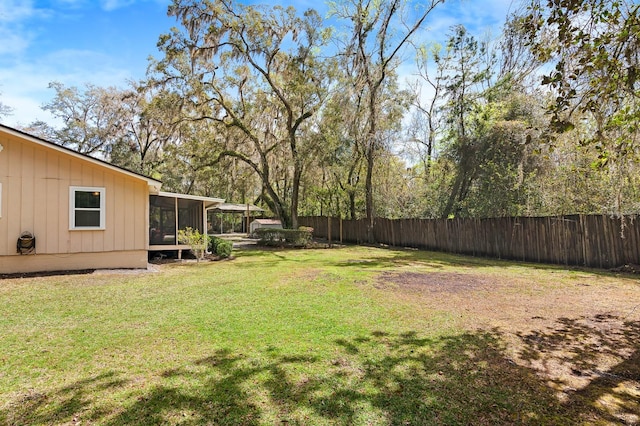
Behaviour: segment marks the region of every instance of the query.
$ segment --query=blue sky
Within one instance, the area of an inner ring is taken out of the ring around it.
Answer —
[[[52,121],[51,115],[41,109],[42,105],[52,99],[54,92],[47,88],[49,82],[58,81],[67,86],[82,86],[87,83],[99,86],[124,86],[127,80],[138,80],[144,78],[148,56],[159,56],[156,45],[159,36],[177,23],[166,15],[169,0],[0,0],[0,102],[14,109],[13,115],[0,120],[8,126],[25,125],[36,120]],[[429,35],[443,39],[451,25],[462,23],[474,34],[481,35],[489,30],[496,37],[507,13],[512,7],[512,0],[451,0],[442,5],[429,21]],[[313,6],[325,13],[326,8],[321,1],[300,0],[279,0],[302,10]]]

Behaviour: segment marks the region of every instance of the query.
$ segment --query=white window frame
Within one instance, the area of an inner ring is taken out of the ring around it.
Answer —
[[[69,191],[69,230],[105,230],[105,217],[106,219],[105,208],[106,204],[105,199],[106,189],[103,187],[92,187],[70,186]],[[98,192],[100,195],[100,205],[99,209],[91,208],[92,209],[84,208],[76,208],[75,203],[75,192]],[[77,210],[92,211],[100,211],[100,224],[98,227],[88,226],[76,226],[75,221],[75,213]]]

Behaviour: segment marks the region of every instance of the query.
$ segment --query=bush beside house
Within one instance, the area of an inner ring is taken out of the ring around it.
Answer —
[[[209,241],[209,251],[215,254],[221,258],[227,258],[231,256],[233,244],[232,242],[218,237],[212,236]]]

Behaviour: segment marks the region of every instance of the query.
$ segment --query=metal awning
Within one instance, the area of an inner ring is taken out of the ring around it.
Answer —
[[[254,205],[250,204],[239,204],[221,203],[213,208],[213,210],[218,211],[224,213],[246,213],[248,210],[250,213],[257,212],[264,212],[264,209]]]
[[[205,209],[209,209],[221,204],[226,200],[219,198],[209,197],[192,195],[167,192],[160,191],[158,194],[160,196],[173,198],[190,200],[203,201]]]

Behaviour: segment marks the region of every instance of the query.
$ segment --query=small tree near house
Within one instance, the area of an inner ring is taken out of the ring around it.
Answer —
[[[197,229],[195,230],[190,227],[188,227],[183,230],[178,230],[178,241],[182,244],[186,244],[190,246],[198,262],[202,258],[204,257],[204,254],[208,245],[209,239],[208,235],[200,233]]]

